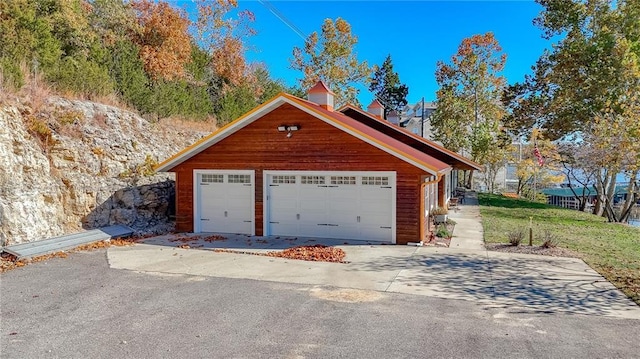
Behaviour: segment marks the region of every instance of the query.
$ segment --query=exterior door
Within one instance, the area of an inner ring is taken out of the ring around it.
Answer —
[[[227,233],[254,234],[255,230],[254,219],[254,176],[252,171],[199,171],[195,173],[196,181],[196,215],[194,219],[196,232],[214,232]]]

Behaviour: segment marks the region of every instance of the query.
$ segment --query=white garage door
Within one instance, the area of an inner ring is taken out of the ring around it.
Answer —
[[[194,219],[195,232],[210,232],[254,234],[255,230],[254,221],[254,176],[253,171],[197,171],[196,176],[196,211]]]
[[[395,172],[362,172],[358,173],[346,172],[270,172],[266,177],[267,200],[265,220],[266,234],[271,235],[278,235],[335,238],[354,239],[393,242],[395,238],[394,218],[395,196]]]

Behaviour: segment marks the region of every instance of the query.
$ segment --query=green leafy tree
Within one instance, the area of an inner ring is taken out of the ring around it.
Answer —
[[[386,119],[388,112],[392,110],[399,111],[407,104],[408,87],[400,82],[399,76],[393,69],[391,55],[388,55],[381,67],[374,66],[374,73],[370,81],[369,90],[384,104],[385,108],[384,118]]]
[[[348,103],[359,105],[357,98],[359,91],[356,85],[366,83],[371,71],[366,62],[358,61],[356,52],[354,50],[359,38],[352,34],[350,23],[340,18],[335,20],[325,19],[320,34],[314,32],[306,39],[304,48],[294,47],[291,68],[302,71],[304,77],[299,81],[303,89],[308,89],[320,80],[324,81],[336,95],[336,105]]]
[[[503,157],[494,155],[496,151],[503,151],[504,146],[509,142],[501,130],[501,122],[504,115],[504,109],[500,101],[506,79],[501,74],[507,57],[491,32],[481,35],[477,35],[464,39],[448,64],[441,61],[437,63],[436,78],[440,88],[437,92],[437,107],[431,123],[435,139],[441,142],[449,149],[469,154],[472,159],[482,164],[486,163],[491,158],[496,160]],[[471,186],[471,175],[466,185]]]
[[[139,49],[132,41],[123,38],[115,43],[111,48],[112,54],[109,66],[110,74],[116,85],[117,92],[123,101],[144,113],[154,113],[153,105],[151,102],[151,94],[150,81],[146,74],[142,60],[138,57]]]
[[[11,87],[20,88],[24,83],[24,76],[19,64],[26,66],[28,71],[39,71],[51,69],[58,60],[62,54],[60,41],[53,36],[52,25],[47,15],[38,9],[39,2],[26,0],[8,0],[0,2],[0,55],[3,77],[8,80]]]
[[[535,22],[543,31],[547,39],[560,34],[560,40],[538,60],[531,75],[522,83],[510,86],[503,99],[511,111],[505,123],[512,132],[526,134],[537,128],[544,129],[549,139],[565,139],[578,141],[594,155],[592,162],[597,163],[596,188],[600,197],[594,213],[606,215],[610,221],[624,220],[624,212],[633,205],[634,186],[629,186],[628,201],[620,215],[613,210],[613,201],[616,177],[620,173],[628,173],[631,179],[637,178],[639,164],[637,144],[640,140],[640,133],[637,129],[640,85],[640,2],[633,0],[621,1],[539,0],[544,9]]]
[[[138,22],[134,8],[122,0],[93,0],[90,2],[91,8],[89,21],[91,26],[105,48],[110,48],[116,45],[119,41],[128,40],[132,40],[135,36],[139,35],[142,29]]]
[[[252,75],[247,78],[252,81],[246,81],[241,85],[230,88],[216,103],[215,111],[218,123],[218,125],[222,125],[234,120],[258,105],[263,103],[270,99],[279,93],[287,90],[281,81],[271,80],[268,70],[263,65],[258,65],[253,68]]]

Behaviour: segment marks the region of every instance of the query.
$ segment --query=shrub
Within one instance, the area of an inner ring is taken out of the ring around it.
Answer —
[[[431,214],[434,215],[443,215],[448,214],[448,209],[444,207],[437,207],[431,211]]]
[[[438,226],[437,230],[435,235],[438,237],[445,238],[449,238],[452,236],[446,227],[447,226],[443,224]]]
[[[48,79],[55,85],[58,90],[67,91],[92,98],[96,96],[106,95],[113,91],[113,83],[109,75],[106,67],[103,67],[94,62],[83,59],[78,59],[71,57],[64,57],[48,75]]]
[[[557,247],[558,242],[556,236],[549,230],[545,230],[541,236],[542,244],[541,246],[544,248],[553,248]]]
[[[509,242],[512,246],[519,246],[524,238],[525,235],[523,229],[512,231],[507,234]]]
[[[5,88],[13,90],[17,90],[21,88],[25,83],[23,74],[20,68],[16,62],[11,60],[7,58],[0,58],[0,89]]]
[[[57,143],[53,136],[53,132],[49,126],[46,120],[41,119],[34,115],[29,115],[24,118],[25,124],[26,122],[28,132],[34,137],[38,139],[44,151],[49,151],[49,149]]]
[[[123,40],[116,43],[112,50],[114,55],[110,60],[109,66],[111,75],[116,85],[117,91],[124,101],[138,110],[142,112],[153,112],[153,105],[150,100],[151,92],[148,78],[144,70],[143,64],[138,55],[139,50],[132,42]]]

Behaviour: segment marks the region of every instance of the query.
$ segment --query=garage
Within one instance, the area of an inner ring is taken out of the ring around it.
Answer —
[[[273,235],[355,239],[395,243],[395,193],[396,177],[395,172],[365,172],[265,171],[265,234]]]
[[[445,206],[448,194],[444,184],[454,167],[465,170],[482,170],[480,166],[439,145],[419,137],[385,120],[380,115],[347,105],[337,111],[334,107],[333,94],[324,83],[319,82],[308,91],[308,100],[282,93],[177,153],[157,166],[157,172],[175,172],[176,194],[175,209],[176,217],[175,230],[181,232],[200,232],[241,233],[260,236],[316,237],[373,241],[400,244],[423,241],[429,234],[427,211],[434,205]],[[425,190],[434,188],[428,197],[425,202]]]
[[[195,205],[194,226],[197,232],[217,232],[224,233],[255,234],[254,215],[254,171],[236,171],[203,170],[194,172],[195,188],[194,192],[196,207]]]

